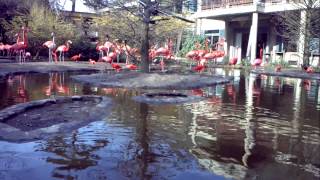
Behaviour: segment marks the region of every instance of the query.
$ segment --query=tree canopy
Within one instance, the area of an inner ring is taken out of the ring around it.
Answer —
[[[101,31],[108,31],[104,33],[112,34],[116,32],[118,36],[122,36],[126,39],[130,39],[134,43],[141,46],[142,64],[142,68],[144,72],[149,72],[149,49],[151,44],[164,42],[166,38],[176,37],[183,28],[187,27],[187,24],[182,22],[178,22],[177,19],[188,21],[182,17],[177,16],[172,12],[181,12],[183,0],[137,0],[89,0],[84,0],[89,7],[100,8],[104,7],[104,18],[97,19],[97,27],[103,27]]]

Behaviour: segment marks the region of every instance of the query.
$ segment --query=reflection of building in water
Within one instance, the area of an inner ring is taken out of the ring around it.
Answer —
[[[275,93],[281,103],[282,95],[277,92],[272,91],[260,93],[260,104],[255,103],[257,97],[255,92],[257,88],[262,89],[273,81],[266,79],[261,79],[261,77],[251,76],[246,79],[245,87],[246,91],[245,103],[236,105],[223,103],[221,104],[210,104],[201,102],[193,104],[191,109],[185,104],[185,109],[192,112],[193,116],[190,124],[189,133],[193,146],[190,151],[196,156],[200,164],[211,170],[216,174],[230,178],[241,179],[255,176],[268,177],[276,178],[277,173],[293,179],[298,172],[304,178],[320,176],[320,171],[319,164],[320,156],[318,152],[320,149],[319,127],[306,122],[301,111],[305,110],[305,100],[302,100],[305,92],[299,84],[299,80],[295,80],[293,88],[293,92],[289,91],[284,98],[290,97],[291,101],[287,102],[286,106],[293,111],[281,114],[272,109],[264,108],[267,98],[272,97],[270,94]],[[224,91],[228,91],[227,87]],[[285,168],[285,172],[281,171]]]

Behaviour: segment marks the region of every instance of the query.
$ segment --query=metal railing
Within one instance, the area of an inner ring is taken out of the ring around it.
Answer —
[[[201,9],[204,10],[222,8],[234,7],[243,6],[252,5],[254,0],[202,0]],[[285,3],[298,2],[302,0],[260,0],[260,3],[268,5],[266,4],[278,4]]]
[[[237,6],[251,5],[253,4],[253,0],[202,0],[202,2],[201,9],[204,10],[210,9],[223,8]]]

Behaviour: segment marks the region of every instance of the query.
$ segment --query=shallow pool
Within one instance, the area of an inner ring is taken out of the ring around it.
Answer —
[[[111,115],[67,134],[62,134],[43,140],[22,143],[8,142],[2,136],[0,142],[0,180],[13,179],[117,179],[191,179],[318,179],[320,175],[320,93],[319,82],[299,79],[255,75],[236,70],[213,69],[210,73],[234,76],[233,82],[225,85],[219,85],[201,89],[173,91],[205,97],[203,101],[176,105],[151,105],[143,104],[133,101],[131,97],[155,90],[135,90],[93,87],[75,82],[70,78],[71,73],[29,74],[8,77],[5,81],[0,82],[0,109],[19,103],[58,96],[64,96],[88,94],[106,95],[113,99],[113,109]]]

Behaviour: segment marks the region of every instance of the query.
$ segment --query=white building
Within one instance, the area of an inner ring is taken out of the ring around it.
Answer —
[[[293,10],[297,9],[297,6],[293,5],[292,0],[198,0],[198,6],[197,11],[194,15],[194,18],[197,19],[197,34],[202,34],[211,37],[216,40],[220,37],[224,37],[226,41],[225,49],[229,57],[238,57],[238,59],[248,58],[253,61],[260,56],[259,50],[263,47],[263,58],[269,60],[275,61],[283,58],[290,63],[296,64],[297,65],[302,63],[303,47],[302,42],[297,47],[296,52],[285,52],[284,42],[282,38],[275,32],[274,27],[271,22],[272,15],[277,12]],[[305,18],[304,14],[302,10],[300,17]],[[298,41],[303,42],[303,37],[302,35]]]

